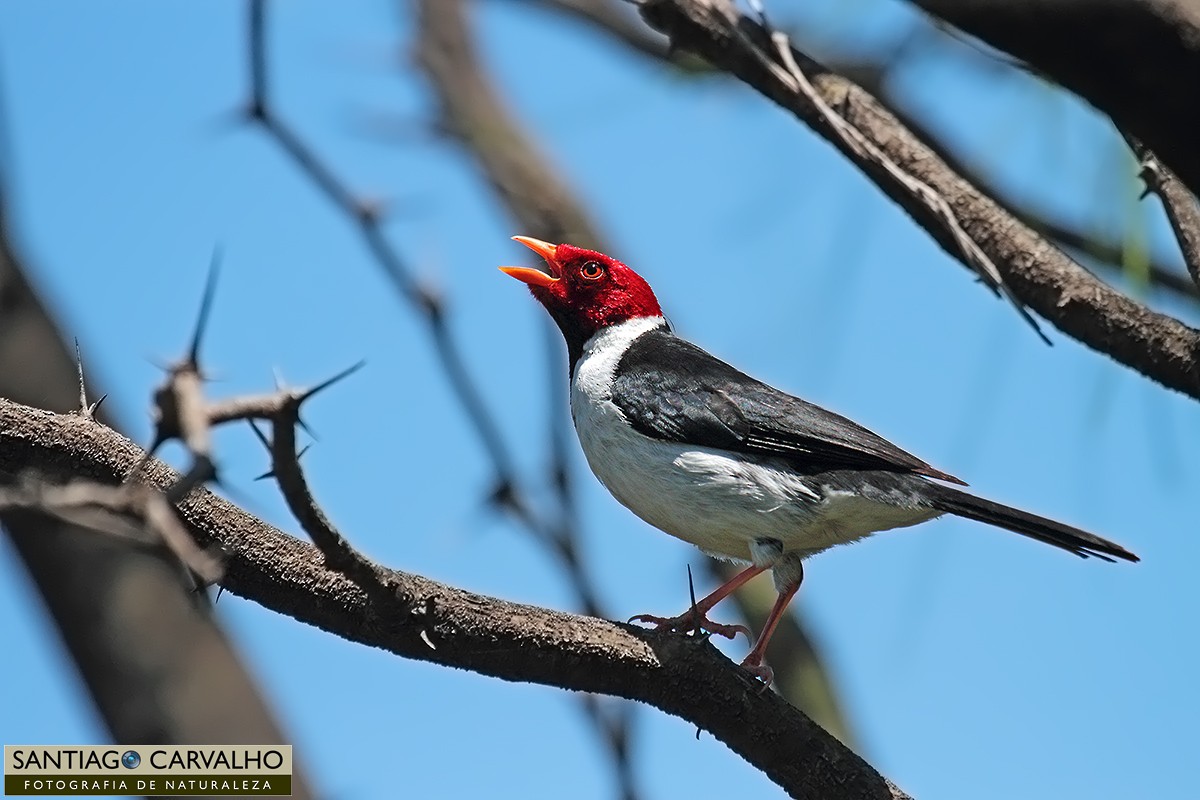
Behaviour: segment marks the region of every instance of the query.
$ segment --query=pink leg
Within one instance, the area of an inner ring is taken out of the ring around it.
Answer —
[[[750,566],[723,584],[678,617],[666,618],[645,614],[635,616],[628,620],[653,624],[658,630],[667,629],[680,632],[705,631],[732,639],[741,631],[749,638],[752,632],[744,625],[730,625],[712,622],[707,617],[707,613],[717,604],[750,580],[767,569],[768,567]]]
[[[768,687],[773,679],[773,671],[763,662],[767,645],[789,603],[799,588],[800,583],[799,581],[780,592],[772,608],[762,631],[752,650],[742,663],[742,667],[763,680]]]

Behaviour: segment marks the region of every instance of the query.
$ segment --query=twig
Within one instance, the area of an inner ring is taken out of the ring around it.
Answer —
[[[757,11],[762,25],[774,47],[783,69],[761,50],[755,42],[739,28],[734,27],[746,48],[763,58],[763,63],[782,81],[790,81],[795,91],[802,94],[814,107],[834,134],[859,158],[877,165],[927,207],[943,224],[956,242],[961,257],[997,295],[1006,298],[1047,345],[1053,344],[1020,300],[1011,291],[997,267],[979,245],[966,231],[944,197],[930,185],[904,170],[860,131],[830,107],[816,90],[795,59],[788,36],[771,25],[760,0],[751,0],[751,4]]]
[[[1004,276],[1006,284],[1030,308],[1070,336],[1170,388],[1200,400],[1200,334],[1172,317],[1152,310],[1108,287],[946,165],[933,151],[861,88],[793,49],[792,55],[827,104],[838,106],[841,115],[895,163],[937,191],[955,211],[962,226]],[[862,161],[831,129],[810,101],[795,91],[795,80],[788,73],[786,81],[764,63],[761,54],[746,49],[743,36],[767,38],[760,25],[736,12],[725,0],[644,0],[640,6],[644,18],[654,27],[670,35],[678,46],[689,48],[750,85],[833,141],[949,252],[961,258],[961,249],[930,210],[878,165]]]
[[[419,315],[431,336],[438,359],[455,395],[463,405],[468,420],[476,432],[496,470],[500,486],[515,481],[513,462],[496,423],[465,366],[460,350],[447,325],[444,307],[436,292],[420,284],[398,251],[384,235],[377,206],[359,200],[328,164],[281,118],[270,101],[266,38],[266,0],[249,0],[249,38],[251,97],[247,106],[248,118],[261,127],[316,185],[338,209],[353,221],[363,237],[368,249],[400,295]]]
[[[1125,139],[1139,162],[1140,176],[1144,181],[1146,188],[1141,198],[1152,192],[1159,196],[1193,282],[1200,289],[1200,208],[1195,197],[1170,169],[1163,164],[1145,145],[1133,136],[1123,133]]]
[[[360,362],[310,389],[304,391],[283,389],[274,395],[237,399],[225,405],[221,420],[247,419],[254,433],[271,455],[272,467],[268,475],[274,477],[289,508],[305,532],[321,551],[328,565],[351,578],[370,594],[384,588],[378,571],[372,562],[356,550],[328,518],[315,500],[299,462],[302,451],[297,452],[295,430],[299,423],[301,406],[318,393],[352,374],[362,367],[365,362]],[[270,441],[254,423],[254,419],[266,418],[273,424],[273,435]]]
[[[879,57],[853,53],[841,58],[835,54],[827,65],[830,71],[843,75],[880,99],[915,136],[924,142],[954,171],[976,185],[1031,229],[1101,268],[1119,275],[1123,273],[1125,249],[1122,242],[1103,231],[1089,231],[1003,194],[1003,188],[993,184],[954,153],[949,144],[916,119],[903,98],[889,88],[889,76],[911,56],[928,56],[930,48],[915,45],[933,37],[950,37],[961,42],[961,36],[944,23],[915,22],[919,27]],[[1153,257],[1148,265],[1147,279],[1152,286],[1166,291],[1189,303],[1196,304],[1200,299],[1200,290],[1185,271]],[[590,21],[595,29],[628,46],[632,52],[662,63],[666,59],[667,48],[647,50],[630,41],[621,18],[611,25],[606,13],[574,15]],[[970,40],[970,52],[978,56],[978,64],[999,66],[1010,65],[1009,59],[998,59],[991,51],[980,51],[975,40]],[[564,6],[557,0],[524,0],[535,5]],[[568,0],[564,5],[591,7],[591,0]],[[707,77],[726,76],[710,66],[703,74]],[[599,8],[621,0],[599,0]],[[674,59],[679,57],[679,51],[672,51]]]

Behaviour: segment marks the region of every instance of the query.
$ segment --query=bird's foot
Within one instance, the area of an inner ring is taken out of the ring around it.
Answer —
[[[765,689],[771,685],[773,681],[773,670],[763,662],[761,657],[752,652],[741,664],[742,668],[763,682],[763,688]]]
[[[654,625],[657,630],[669,630],[682,633],[703,632],[722,636],[733,640],[738,633],[743,633],[750,640],[751,632],[749,628],[743,625],[717,623],[709,620],[704,612],[693,608],[676,617],[667,618],[646,614],[637,615],[629,619],[629,623],[640,622]]]

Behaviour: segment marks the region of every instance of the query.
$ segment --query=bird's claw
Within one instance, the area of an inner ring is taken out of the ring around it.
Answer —
[[[769,688],[773,681],[773,670],[759,659],[752,654],[742,662],[740,666],[749,673],[763,682],[763,689]]]
[[[692,609],[678,616],[668,618],[645,614],[635,615],[629,619],[629,623],[638,622],[652,624],[656,630],[669,630],[682,633],[703,632],[722,636],[733,640],[738,633],[744,633],[748,640],[752,638],[750,629],[744,625],[716,623],[708,619],[706,615]]]

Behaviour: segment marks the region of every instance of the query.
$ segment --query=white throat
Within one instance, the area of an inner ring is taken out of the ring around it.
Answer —
[[[576,393],[581,393],[592,401],[607,400],[610,395],[610,389],[614,379],[616,367],[629,347],[642,335],[665,325],[665,319],[660,316],[634,318],[602,329],[585,342],[572,379],[572,408],[575,412]]]

